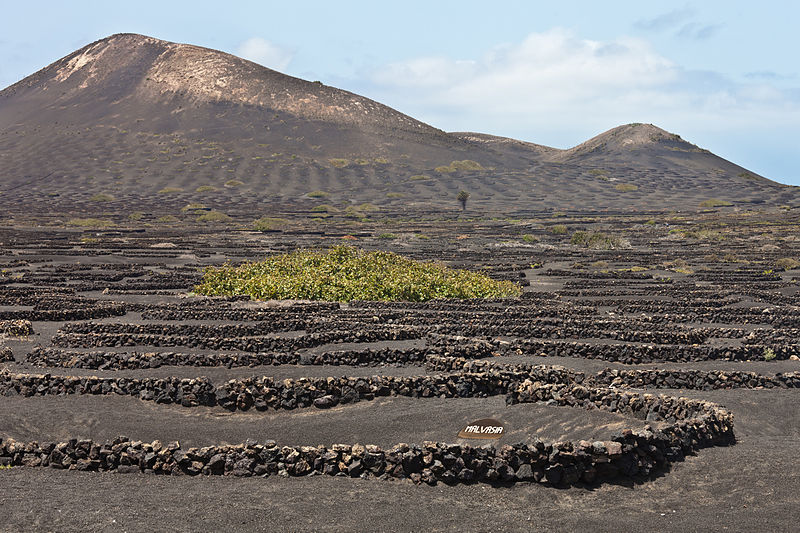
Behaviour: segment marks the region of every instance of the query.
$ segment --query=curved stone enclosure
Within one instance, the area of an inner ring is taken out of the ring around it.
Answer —
[[[52,443],[19,443],[8,438],[0,443],[0,464],[74,469],[165,474],[257,476],[324,474],[387,479],[406,478],[418,483],[501,482],[534,481],[559,486],[606,481],[621,477],[641,479],[704,447],[734,443],[733,416],[723,408],[709,402],[578,384],[572,372],[559,367],[539,366],[523,371],[498,371],[414,377],[324,378],[276,381],[271,378],[232,380],[217,387],[206,379],[144,379],[52,376],[48,374],[16,374],[0,372],[0,394],[29,396],[75,394],[120,394],[163,403],[178,403],[185,406],[216,405],[230,410],[320,408],[392,395],[414,396],[479,397],[505,393],[507,403],[545,402],[552,405],[617,412],[659,424],[637,431],[625,430],[610,436],[607,441],[545,443],[539,440],[496,448],[439,443],[400,444],[388,449],[372,446],[351,445],[278,447],[272,442],[261,444],[251,441],[238,446],[214,446],[184,450],[176,443],[168,445],[131,441],[124,436],[106,444],[87,440]]]

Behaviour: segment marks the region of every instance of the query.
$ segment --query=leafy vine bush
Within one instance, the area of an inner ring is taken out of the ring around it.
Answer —
[[[437,298],[488,298],[517,296],[522,292],[518,286],[508,281],[496,281],[483,274],[462,270],[451,269],[436,263],[419,262],[388,252],[366,252],[350,246],[337,246],[327,251],[300,251],[268,258],[260,262],[250,262],[237,266],[208,267],[199,285],[194,288],[196,293],[212,296],[247,295],[254,299],[300,299],[338,301],[367,300],[394,301],[425,301]]]
[[[289,220],[282,218],[267,217],[263,217],[258,219],[253,222],[253,228],[257,231],[274,231],[279,230],[283,228],[289,224]]]
[[[629,242],[621,237],[600,232],[575,231],[572,236],[570,242],[575,245],[581,246],[592,249],[599,249],[606,250],[624,248],[631,246]]]
[[[232,219],[226,214],[219,211],[210,211],[197,217],[197,222],[228,222]]]
[[[714,198],[711,198],[700,203],[699,206],[705,208],[725,207],[734,205],[731,202]]]
[[[107,202],[114,201],[115,197],[109,194],[103,193],[99,193],[90,197],[89,201],[96,202]]]
[[[451,161],[450,165],[436,167],[435,171],[439,173],[451,173],[459,171],[469,171],[482,170],[485,168],[479,163],[472,160],[465,160],[457,161]]]
[[[792,270],[796,269],[800,266],[800,262],[793,258],[788,257],[784,257],[776,260],[774,265],[778,268],[785,270]]]
[[[69,226],[88,227],[110,227],[115,225],[113,221],[107,219],[91,218],[72,218],[65,223]]]

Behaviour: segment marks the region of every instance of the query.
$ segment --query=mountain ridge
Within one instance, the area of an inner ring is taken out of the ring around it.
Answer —
[[[170,204],[161,191],[181,189],[172,200],[183,203],[194,189],[213,189],[226,193],[205,195],[217,205],[229,205],[245,202],[304,203],[309,191],[322,190],[337,202],[368,202],[388,206],[425,206],[435,209],[453,202],[446,198],[464,187],[472,190],[471,204],[502,211],[584,209],[647,208],[660,201],[667,208],[697,204],[700,199],[735,193],[739,202],[764,203],[783,193],[782,187],[650,124],[629,124],[615,127],[567,150],[508,138],[469,132],[446,132],[355,93],[290,76],[221,51],[134,34],[116,34],[87,45],[0,91],[0,157],[5,166],[5,188],[25,192],[27,200],[47,194],[74,196],[77,191],[100,192],[112,187],[122,191],[118,196],[154,205]],[[613,182],[626,182],[629,195],[621,197]],[[240,181],[235,192],[228,184]],[[597,176],[605,177],[608,184],[599,183]]]

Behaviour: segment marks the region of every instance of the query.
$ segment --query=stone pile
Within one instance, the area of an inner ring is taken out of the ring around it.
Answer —
[[[0,320],[0,334],[12,336],[26,336],[34,333],[30,320]]]

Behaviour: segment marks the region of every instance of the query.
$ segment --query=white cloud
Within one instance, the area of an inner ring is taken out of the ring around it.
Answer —
[[[776,88],[766,80],[748,84],[738,83],[718,73],[689,71],[658,53],[645,40],[629,38],[600,41],[583,39],[566,30],[556,29],[531,34],[521,42],[496,47],[479,58],[455,59],[443,57],[423,57],[385,66],[373,73],[368,93],[371,97],[436,126],[450,131],[477,130],[563,146],[584,140],[586,135],[628,122],[651,122],[682,135],[714,127],[722,131],[731,127],[765,128],[769,121],[777,121],[786,126],[800,122],[800,99],[789,90]]]
[[[280,47],[260,37],[253,37],[243,42],[236,51],[236,55],[272,69],[282,71],[288,66],[293,57],[293,53],[286,49]]]

